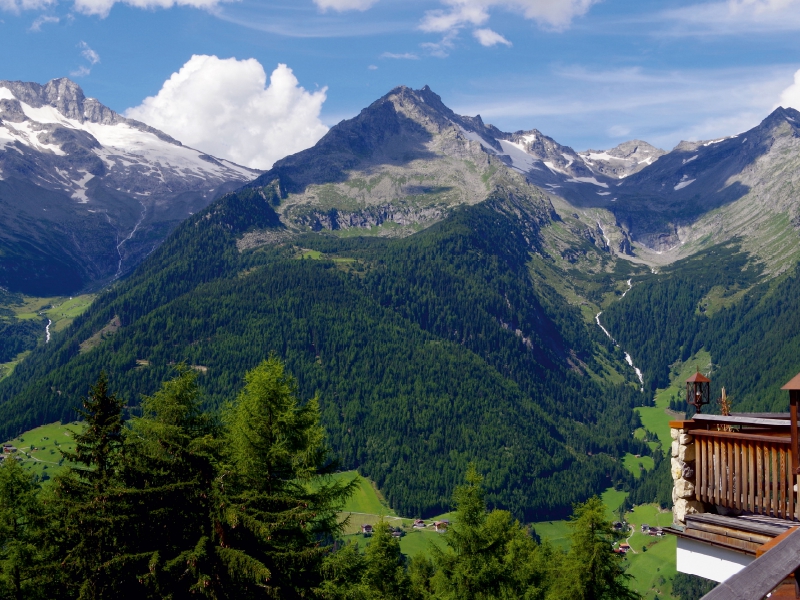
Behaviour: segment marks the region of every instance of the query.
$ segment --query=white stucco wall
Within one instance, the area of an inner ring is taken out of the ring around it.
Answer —
[[[700,576],[718,582],[722,582],[738,572],[751,563],[756,558],[751,556],[685,538],[677,537],[677,571],[684,573]]]

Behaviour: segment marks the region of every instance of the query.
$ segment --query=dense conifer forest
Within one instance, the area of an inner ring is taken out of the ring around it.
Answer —
[[[686,361],[700,349],[706,349],[712,356],[712,397],[717,399],[721,387],[725,387],[733,402],[733,409],[739,412],[788,411],[788,395],[779,388],[800,371],[800,306],[797,300],[800,289],[800,265],[773,279],[766,279],[761,266],[732,242],[712,249],[675,264],[635,285],[622,301],[611,306],[604,314],[605,321],[647,375],[646,385],[650,390],[667,385],[670,365],[677,360]]]
[[[76,450],[63,456],[72,463],[43,490],[13,457],[0,464],[0,597],[17,599],[274,598],[398,599],[515,598],[620,600],[639,598],[629,588],[621,557],[611,549],[614,533],[597,496],[577,506],[571,520],[572,544],[568,553],[538,542],[505,510],[488,511],[482,477],[472,464],[453,495],[454,521],[444,536],[445,547],[407,561],[385,522],[379,523],[365,551],[353,543],[334,542],[342,528],[336,513],[357,483],[328,477],[337,467],[320,424],[319,400],[298,401],[298,385],[273,356],[247,373],[241,392],[214,414],[203,412],[197,373],[184,365],[152,395],[142,400],[140,415],[126,420],[126,401],[111,391],[104,373],[91,388],[80,411],[87,428],[76,436]]]
[[[408,238],[397,240],[350,238],[311,234],[240,252],[236,238],[255,227],[279,238],[285,234],[264,190],[248,189],[228,196],[186,222],[131,278],[111,289],[49,347],[34,351],[0,387],[0,435],[10,436],[43,422],[69,421],[87,380],[105,369],[113,388],[125,390],[131,404],[155,391],[174,363],[185,362],[197,369],[207,408],[216,408],[241,390],[241,375],[273,350],[285,361],[306,397],[319,393],[321,421],[342,464],[374,479],[392,506],[404,514],[426,516],[444,511],[471,461],[486,475],[487,501],[523,519],[562,517],[578,502],[611,486],[633,481],[617,459],[627,452],[648,453],[647,444],[630,436],[638,419],[632,409],[644,400],[633,386],[604,381],[594,350],[619,351],[571,305],[527,269],[531,253],[537,251],[535,230],[505,207],[504,200],[457,210],[446,220]]]

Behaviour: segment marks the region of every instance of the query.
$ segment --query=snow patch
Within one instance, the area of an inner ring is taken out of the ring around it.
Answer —
[[[5,87],[0,87],[0,100],[11,100],[16,99],[16,98],[11,91],[11,90]]]
[[[644,164],[648,165],[652,164],[653,160],[654,160],[652,156],[649,156],[644,159],[645,160],[638,161],[637,165],[638,164]]]
[[[557,174],[565,174],[557,168],[551,161],[543,161],[543,164],[548,167],[551,171]]]
[[[563,158],[568,161],[566,166],[567,170],[574,161],[574,159],[569,155],[565,153],[561,153]]]
[[[607,196],[611,194],[611,192],[597,192],[597,195],[602,196]]]
[[[592,160],[616,160],[625,162],[629,162],[634,159],[613,156],[608,154],[606,151],[601,153],[589,153],[582,155],[589,158]]]
[[[522,136],[522,140],[527,144],[531,143],[537,139],[537,136],[534,134],[530,134],[528,135]]]
[[[695,155],[688,159],[684,159],[682,162],[682,164],[687,164],[698,158],[698,155]]]
[[[702,145],[705,147],[715,144],[720,143],[728,139],[732,139],[737,137],[739,137],[735,135],[733,136],[725,137],[720,139],[714,140],[712,140]]]
[[[608,185],[605,183],[597,181],[595,177],[573,177],[565,181],[575,183],[590,183],[599,187],[608,188]]]
[[[489,145],[480,135],[475,132],[471,131],[459,126],[462,133],[467,139],[480,143],[483,148],[492,154],[497,154],[496,150]]]
[[[500,144],[505,154],[508,155],[512,162],[512,166],[524,173],[536,168],[534,165],[537,159],[528,154],[522,145],[506,140],[497,140]]]
[[[679,182],[678,184],[674,186],[674,190],[677,191],[682,189],[686,187],[695,181],[697,180],[695,179],[689,179],[691,180],[687,180]]]
[[[89,199],[86,194],[86,185],[90,180],[94,178],[94,175],[89,173],[85,171],[77,171],[80,173],[84,173],[84,175],[80,180],[73,182],[79,188],[72,194],[72,198],[78,200],[82,204],[88,203]]]

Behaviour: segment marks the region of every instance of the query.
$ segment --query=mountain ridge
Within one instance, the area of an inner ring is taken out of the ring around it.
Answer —
[[[7,225],[0,233],[0,286],[35,295],[73,294],[81,290],[96,289],[131,270],[185,217],[202,208],[220,194],[234,189],[259,172],[193,150],[154,128],[121,116],[94,99],[85,97],[79,85],[63,77],[44,84],[0,81],[0,200]]]

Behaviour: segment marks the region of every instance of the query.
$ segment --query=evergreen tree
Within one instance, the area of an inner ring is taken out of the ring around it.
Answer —
[[[454,495],[454,502],[456,507],[454,523],[446,533],[445,540],[450,552],[434,547],[434,559],[437,569],[434,579],[437,596],[443,599],[481,600],[500,597],[502,591],[507,588],[510,580],[510,570],[514,567],[505,561],[507,545],[513,539],[518,526],[507,511],[495,510],[487,514],[481,477],[477,472],[474,465],[470,465],[466,478],[466,485],[458,487]]]
[[[323,559],[322,568],[323,580],[319,589],[319,595],[327,600],[366,600],[367,594],[362,584],[365,560],[363,555],[359,550],[358,543],[348,542],[340,547],[336,547]]]
[[[599,497],[595,496],[576,507],[570,523],[572,529],[570,549],[565,559],[561,574],[554,582],[547,597],[550,600],[636,600],[640,598],[639,594],[628,588],[627,583],[633,577],[625,573],[621,555],[613,552],[613,530],[610,523],[605,516],[605,507]]]
[[[212,597],[225,597],[220,588],[219,557],[220,547],[214,547],[214,482],[219,451],[218,428],[213,419],[200,410],[201,396],[195,371],[182,364],[176,367],[177,376],[164,383],[158,392],[142,400],[142,417],[133,420],[129,457],[124,470],[126,490],[136,515],[136,552],[129,557],[140,569],[138,578],[154,598],[175,598],[197,593]]]
[[[330,460],[323,429],[320,424],[318,402],[315,397],[301,406],[297,399],[297,383],[285,372],[282,361],[273,356],[245,375],[246,385],[235,402],[225,409],[227,467],[219,475],[220,506],[217,539],[221,548],[220,557],[231,575],[230,584],[237,598],[264,597],[297,598],[308,597],[321,583],[321,566],[326,551],[319,543],[320,537],[340,531],[337,515],[345,499],[354,491],[357,479],[345,484],[325,477],[336,469],[336,464]]]
[[[52,518],[55,524],[48,532],[60,558],[60,581],[53,581],[51,593],[55,596],[62,592],[82,599],[123,598],[128,590],[118,572],[119,564],[118,558],[126,553],[126,541],[120,534],[124,529],[121,525],[129,511],[126,497],[120,493],[118,474],[124,443],[122,407],[125,403],[109,392],[106,374],[102,372],[79,411],[87,425],[83,432],[75,434],[76,452],[61,451],[64,458],[77,466],[69,468],[55,480]]]
[[[367,597],[377,600],[406,600],[410,594],[410,581],[406,572],[405,562],[400,550],[399,541],[392,536],[389,525],[382,519],[374,528],[371,540],[365,551],[365,566],[363,570],[362,580],[367,591]]]
[[[30,473],[25,470],[13,456],[0,463],[0,597],[16,600],[40,597],[41,587],[36,581],[42,566],[42,549],[41,528],[42,508],[38,495],[38,487]]]

